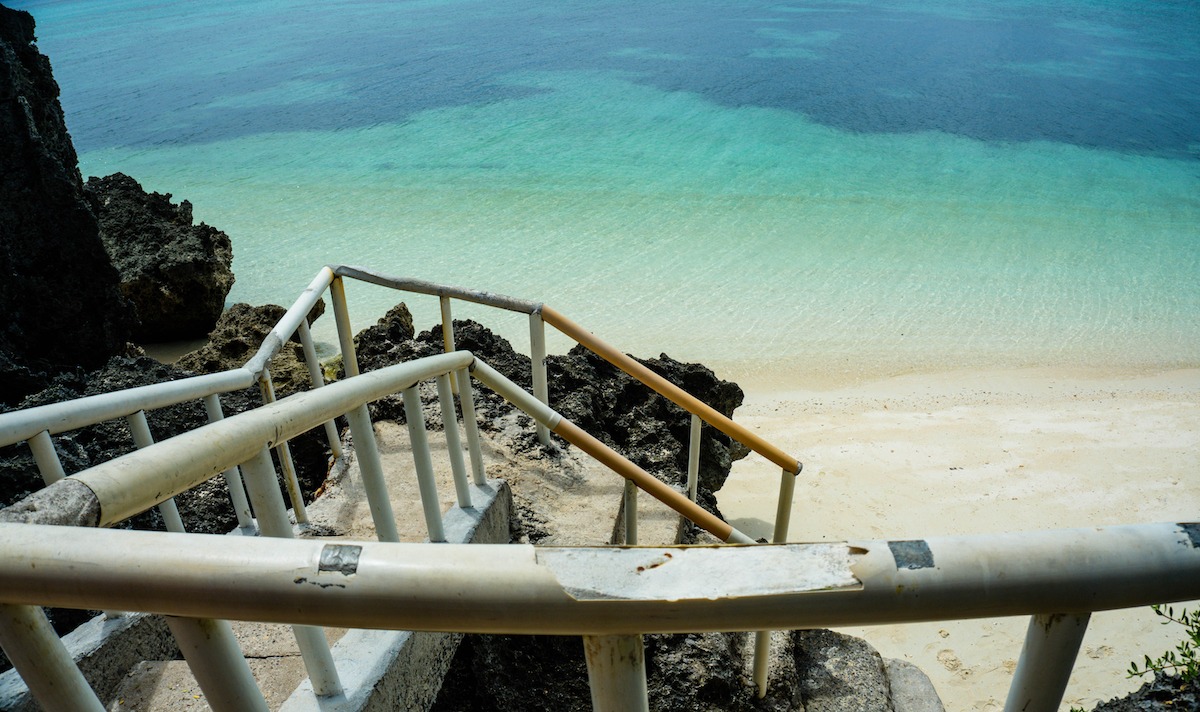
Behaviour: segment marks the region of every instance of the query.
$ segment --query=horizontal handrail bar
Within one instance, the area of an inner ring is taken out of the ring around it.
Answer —
[[[1200,598],[1200,551],[1194,542],[1197,524],[1162,523],[1113,527],[932,538],[923,540],[772,545],[753,547],[536,548],[530,545],[422,544],[247,538],[233,542],[222,536],[0,524],[0,601],[7,603],[132,610],[179,616],[377,629],[518,634],[619,634],[808,628],[1106,610]]]
[[[674,490],[543,403],[478,358],[469,366],[473,376],[539,422],[619,475],[630,481],[678,513],[725,542],[747,544],[754,544],[754,540],[698,505],[683,494]]]
[[[364,267],[343,265],[329,265],[338,277],[347,277],[399,290],[419,293],[441,297],[444,296],[512,311],[528,314],[538,310],[540,303],[495,293],[436,283],[417,279],[387,275]]]
[[[271,330],[255,354],[243,367],[255,374],[260,374],[267,368],[269,360],[278,353],[282,346],[297,330],[334,278],[334,271],[329,267],[323,267],[309,285]]]
[[[256,376],[253,372],[240,368],[227,371],[153,384],[0,414],[0,446],[12,444],[29,438],[44,430],[57,434],[100,422],[126,416],[141,410],[151,410],[210,395],[244,389],[255,384]]]
[[[797,475],[803,467],[797,459],[693,396],[653,371],[592,334],[551,307],[543,305],[541,311],[543,320],[629,375],[689,412],[697,415],[730,437],[740,442],[787,471]]]
[[[81,482],[93,491],[100,504],[100,526],[107,526],[132,516],[166,499],[189,489],[233,466],[247,461],[264,447],[270,448],[363,404],[402,390],[419,381],[465,367],[474,359],[470,352],[460,351],[401,363],[331,384],[323,388],[302,392],[159,442],[154,445],[102,463],[56,483],[51,488],[69,480]]]

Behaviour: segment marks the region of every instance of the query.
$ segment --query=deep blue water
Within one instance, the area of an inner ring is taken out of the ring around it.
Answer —
[[[1193,2],[680,2],[304,2],[74,1],[7,2],[33,12],[41,47],[51,57],[85,173],[128,172],[153,189],[192,199],[199,217],[231,233],[235,243],[236,300],[288,302],[325,261],[365,262],[391,271],[503,291],[554,303],[625,348],[790,372],[974,365],[1196,365],[1200,326],[1200,7]],[[368,322],[395,299],[364,292],[357,319]]]

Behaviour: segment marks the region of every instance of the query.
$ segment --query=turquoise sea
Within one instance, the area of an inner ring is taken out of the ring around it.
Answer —
[[[546,301],[628,352],[705,361],[729,377],[803,382],[809,376],[888,373],[939,367],[1092,366],[1159,368],[1200,365],[1200,6],[1191,0],[886,0],[882,2],[722,0],[364,0],[337,2],[302,0],[4,0],[36,16],[40,49],[51,58],[84,176],[124,171],[152,189],[192,201],[196,216],[232,235],[237,281],[230,301],[290,303],[325,262],[342,262]],[[377,287],[350,288],[351,312],[364,327],[397,300]],[[408,298],[421,326],[436,320],[436,299]],[[525,346],[524,320],[486,316]],[[330,319],[317,335],[332,341]]]

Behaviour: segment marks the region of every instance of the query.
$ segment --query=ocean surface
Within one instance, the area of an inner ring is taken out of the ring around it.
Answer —
[[[443,0],[314,2],[307,0],[4,0],[35,15],[40,49],[51,58],[84,176],[126,172],[152,189],[192,201],[197,217],[231,234],[235,249],[233,301],[290,303],[325,262],[339,262],[545,301],[628,352],[704,361],[728,377],[796,383],[826,375],[884,374],[943,367],[1094,366],[1165,368],[1200,365],[1200,6],[1193,0],[897,0],[878,2],[764,2],[760,0]],[[380,288],[352,285],[348,293],[357,327],[368,325],[399,298]],[[524,318],[456,306],[456,313],[494,324],[527,348]],[[409,296],[420,328],[437,320],[436,298]],[[317,337],[333,341],[332,319],[321,320]]]

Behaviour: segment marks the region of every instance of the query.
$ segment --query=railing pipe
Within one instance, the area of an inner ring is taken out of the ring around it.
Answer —
[[[437,377],[437,382],[444,434],[455,486],[458,506],[462,508],[472,508],[472,501],[463,453],[462,444],[452,390],[450,374],[443,374]]]
[[[293,539],[293,532],[276,479],[276,474],[267,448],[261,448],[255,456],[242,464],[242,470],[246,475],[250,494],[258,519],[260,530],[265,536],[280,539]],[[318,627],[294,623],[292,628],[306,668],[318,697],[339,694],[342,688],[324,632]],[[298,577],[292,581],[294,585],[301,583]]]
[[[510,634],[608,635],[833,627],[1025,615],[1047,610],[1097,611],[1200,599],[1200,545],[1192,543],[1200,525],[1168,523],[891,541],[882,540],[747,547],[634,547],[560,548],[505,544],[403,544],[248,537],[231,547],[227,537],[8,523],[0,523],[0,602],[83,608],[112,607],[174,615],[381,629]],[[88,571],[88,585],[80,586],[80,570]]]
[[[457,352],[398,364],[335,383],[318,390],[298,393],[270,405],[245,412],[165,440],[148,449],[136,451],[100,464],[67,478],[85,484],[95,496],[100,508],[97,526],[109,526],[211,478],[233,465],[254,457],[259,449],[293,437],[323,422],[368,402],[403,389],[419,380],[464,367],[474,358],[469,352]]]
[[[55,446],[48,431],[41,430],[29,439],[28,443],[40,473],[46,485],[50,485],[66,476]]]
[[[637,496],[638,488],[634,481],[627,479],[624,484],[622,506],[625,534],[624,541],[625,545],[633,546],[638,544],[638,521]]]
[[[695,502],[697,497],[700,453],[702,420],[699,416],[693,413],[690,420],[689,455],[688,462],[687,481],[688,497]]]
[[[529,314],[529,324],[531,348],[531,372],[533,395],[543,403],[549,405],[546,358],[547,359],[544,324],[540,312],[536,311]],[[536,426],[538,439],[544,447],[551,447],[549,432],[545,425],[539,422]]]
[[[0,603],[0,642],[4,651],[42,709],[49,710],[70,710],[74,712],[104,712],[104,706],[98,699],[46,617],[42,608],[32,605],[12,605]]]
[[[355,456],[358,463],[362,482],[378,540],[386,542],[400,542],[398,530],[386,483],[381,459],[372,423],[367,405],[363,404],[357,406],[346,413],[353,439]]]
[[[153,438],[148,426],[144,411],[139,411],[126,417],[136,447],[140,449],[147,448],[154,444]],[[176,532],[184,532],[185,528],[176,504],[172,497],[158,504],[159,511],[163,519],[167,531]]]
[[[649,712],[643,640],[641,635],[621,635],[617,636],[584,636],[583,640],[593,707],[593,712]]]
[[[537,309],[538,303],[495,293],[436,283],[412,278],[391,276],[364,267],[343,265],[330,265],[338,277],[347,277],[393,289],[441,297],[446,296],[461,300],[528,314]]]
[[[283,476],[283,480],[298,524],[306,524],[308,520],[304,499],[287,439],[283,438],[276,443],[275,449]],[[259,384],[264,406],[277,401],[269,368],[265,367],[260,372]]]
[[[343,279],[338,277],[332,280],[329,288],[342,357],[344,372],[346,379],[360,374],[353,338],[353,333],[349,315]]]
[[[254,356],[243,367],[256,375],[268,367],[270,360],[282,347],[301,324],[307,322],[307,316],[320,298],[325,289],[334,281],[333,271],[328,267],[323,267],[300,296],[291,306],[271,330]]]
[[[1089,622],[1090,613],[1038,614],[1031,617],[1025,641],[1004,708],[1004,712],[1056,712],[1061,704],[1075,661]]]
[[[205,703],[216,712],[268,712],[269,708],[234,637],[230,624],[223,620],[184,618],[166,615],[165,620],[205,697]]]
[[[44,429],[52,435],[81,428],[96,423],[127,416],[140,410],[154,410],[186,401],[198,399],[210,394],[240,390],[254,385],[256,376],[243,368],[228,371],[153,384],[0,414],[0,447],[31,438]]]
[[[470,368],[474,376],[535,419],[545,424],[552,431],[625,478],[634,481],[638,487],[722,540],[731,543],[754,544],[753,540],[637,466],[565,418],[477,358]]]
[[[254,524],[240,470],[236,464],[223,472],[238,522],[239,528],[248,533],[253,530]],[[205,397],[204,402],[209,422],[214,423],[224,419],[224,413],[218,396],[214,394]]]
[[[307,319],[300,321],[298,332],[310,377],[310,384],[313,389],[322,388],[325,384],[324,376],[311,334]],[[324,422],[324,427],[332,456],[336,459],[342,456],[341,442],[334,420]]]
[[[414,385],[404,390],[403,398],[406,421],[409,432],[415,469],[429,538],[431,542],[445,542],[446,538],[444,533],[440,503],[438,496],[418,387]]]
[[[439,302],[441,318],[444,353],[450,353],[456,350],[454,328],[451,307],[451,300],[449,296],[443,295],[439,297]],[[458,386],[452,380],[452,391],[457,394]]]
[[[798,474],[802,466],[796,459],[693,396],[637,361],[596,337],[549,306],[543,305],[541,312],[543,320],[620,369],[686,410],[699,415],[707,422],[732,438],[746,445],[756,452],[788,471]]]
[[[783,470],[781,476],[780,487],[772,543],[780,544],[787,541],[790,521],[791,509],[794,493],[796,474]],[[757,690],[757,694],[760,699],[765,697],[767,691],[769,667],[770,631],[757,631],[755,639],[755,655],[753,665],[753,677]]]
[[[468,369],[464,368],[456,371],[456,380],[459,385],[460,391],[459,397],[462,410],[462,417],[466,436],[472,471],[472,479],[475,485],[482,486],[486,485],[486,474],[482,456],[482,451],[473,396],[473,390]]]

